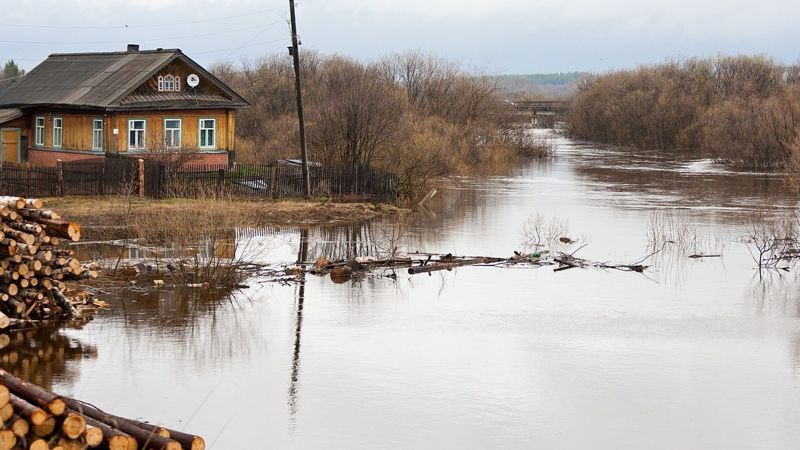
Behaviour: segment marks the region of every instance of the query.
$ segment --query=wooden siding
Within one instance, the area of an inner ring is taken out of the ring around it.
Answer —
[[[228,111],[224,110],[185,110],[178,111],[139,113],[118,113],[117,120],[119,132],[116,149],[120,152],[128,152],[128,121],[132,119],[144,119],[146,123],[146,141],[149,148],[156,149],[163,147],[164,129],[164,119],[181,119],[181,140],[183,149],[198,150],[233,150],[233,141],[229,133],[235,122],[229,124]],[[216,123],[216,144],[214,149],[199,149],[199,123],[200,119],[214,119]]]
[[[224,97],[230,99],[230,96],[216,86],[201,74],[180,60],[175,60],[167,65],[163,68],[146,82],[134,90],[131,94],[135,95],[159,93],[158,88],[158,76],[164,76],[171,75],[180,77],[180,92],[185,92],[188,96],[192,96],[196,94],[204,94],[219,95]],[[198,86],[194,88],[190,88],[186,83],[186,78],[193,73],[197,74],[200,78],[200,82]]]
[[[199,150],[199,119],[216,119],[216,147],[212,150],[234,150],[235,111],[223,109],[212,110],[185,110],[142,112],[78,112],[74,111],[54,112],[32,112],[21,121],[23,135],[29,136],[28,145],[32,148],[53,149],[53,118],[58,117],[63,118],[63,143],[60,149],[82,151],[92,154],[92,128],[94,119],[103,119],[103,151],[112,153],[128,151],[128,119],[144,119],[146,123],[146,142],[150,148],[163,147],[164,127],[164,119],[181,119],[181,131],[182,147],[186,149]],[[45,139],[44,146],[35,146],[35,117],[45,117]],[[118,134],[112,133],[116,127]]]

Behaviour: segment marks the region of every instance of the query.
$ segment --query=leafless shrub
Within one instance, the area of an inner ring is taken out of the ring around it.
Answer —
[[[548,219],[541,212],[537,212],[528,217],[522,228],[522,244],[525,249],[534,249],[542,247],[551,247],[556,246],[560,239],[568,236],[568,223],[566,219],[556,217]]]
[[[764,56],[722,56],[715,58],[699,58],[667,62],[662,64],[586,78],[580,82],[569,112],[569,135],[578,138],[634,147],[663,149],[702,148],[717,157],[747,168],[784,167],[789,159],[791,144],[800,128],[800,97],[795,79],[795,72]]]
[[[707,232],[701,232],[685,215],[661,209],[657,209],[650,214],[647,227],[647,239],[648,247],[651,252],[666,250],[673,250],[680,253],[688,253],[692,255],[702,255],[721,254],[725,246],[724,240],[718,234]]]
[[[800,235],[800,217],[796,214],[775,217],[769,216],[762,211],[753,215],[749,221],[742,225],[742,240],[747,246],[748,251],[760,270],[777,268],[779,263],[796,254],[795,246]]]
[[[309,157],[327,166],[354,167],[387,170],[400,180],[401,200],[409,202],[429,191],[437,178],[458,173],[467,173],[496,164],[500,160],[513,161],[521,155],[546,153],[550,147],[544,141],[515,133],[510,127],[512,120],[511,108],[501,100],[491,79],[466,72],[457,65],[440,58],[415,52],[390,56],[376,63],[363,63],[340,56],[323,57],[311,52],[304,52],[302,62]],[[213,66],[212,71],[248,99],[252,105],[237,115],[238,160],[250,163],[262,163],[280,158],[297,157],[298,142],[293,89],[293,72],[288,58],[271,57],[243,63],[241,67],[223,63]]]

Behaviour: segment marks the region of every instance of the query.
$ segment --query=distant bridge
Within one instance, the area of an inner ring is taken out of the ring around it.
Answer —
[[[534,126],[545,126],[552,127],[555,121],[562,120],[563,115],[569,108],[569,103],[565,101],[513,101],[509,102],[516,112],[519,117],[524,117],[526,121],[530,120]]]

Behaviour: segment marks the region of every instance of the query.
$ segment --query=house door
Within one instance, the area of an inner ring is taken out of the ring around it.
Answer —
[[[20,130],[16,128],[4,128],[0,130],[0,145],[2,149],[2,161],[7,162],[20,163]]]

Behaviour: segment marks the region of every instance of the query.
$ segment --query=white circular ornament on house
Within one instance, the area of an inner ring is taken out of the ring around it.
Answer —
[[[187,85],[193,88],[198,86],[200,80],[198,75],[194,74],[191,74],[187,76]]]

